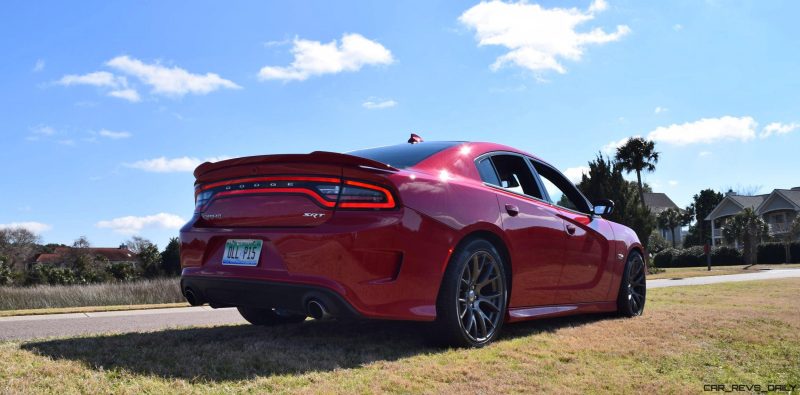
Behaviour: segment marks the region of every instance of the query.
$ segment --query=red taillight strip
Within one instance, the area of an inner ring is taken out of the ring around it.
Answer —
[[[286,176],[273,176],[271,177],[256,177],[236,179],[216,182],[201,186],[200,191],[204,191],[208,189],[220,186],[239,184],[245,182],[256,182],[279,181],[324,182],[337,183],[341,183],[341,178],[323,177],[308,177]]]
[[[382,203],[362,202],[339,202],[339,208],[395,208],[395,202],[392,194],[388,189],[375,185],[354,181],[346,180],[345,184],[378,191],[386,195],[387,201]]]
[[[319,195],[311,190],[300,188],[263,188],[261,189],[236,190],[228,191],[224,191],[216,194],[212,200],[213,201],[216,197],[231,195],[249,194],[268,193],[290,193],[303,194],[313,198],[323,206],[333,208],[337,203],[325,200]]]

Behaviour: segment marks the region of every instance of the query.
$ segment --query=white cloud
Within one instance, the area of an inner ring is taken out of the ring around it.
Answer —
[[[669,186],[674,187],[678,185],[680,183],[676,180],[669,180],[668,183]]]
[[[362,106],[367,109],[384,109],[394,107],[398,104],[395,100],[388,99],[390,100],[368,100],[363,103]]]
[[[129,132],[125,131],[113,131],[105,129],[101,129],[98,134],[100,135],[100,136],[112,139],[123,139],[131,137],[133,135]]]
[[[152,93],[170,96],[182,96],[188,93],[197,94],[206,94],[222,88],[233,89],[240,89],[241,87],[233,82],[222,78],[216,73],[206,73],[205,75],[193,74],[179,67],[166,67],[158,63],[148,64],[125,55],[116,57],[108,61],[106,65],[123,73],[136,77],[143,83],[152,87]]]
[[[667,112],[670,109],[663,107],[658,106],[654,109],[654,113],[657,114],[659,114]]]
[[[116,88],[127,85],[127,80],[123,77],[118,77],[111,73],[106,71],[99,71],[81,75],[64,75],[57,83],[65,86],[78,85],[88,85],[102,87]]]
[[[582,176],[589,173],[589,167],[585,166],[576,166],[578,167],[567,168],[563,173],[569,180],[575,184],[577,184],[582,180]]]
[[[185,156],[184,157],[172,158],[160,157],[152,159],[139,161],[125,164],[125,166],[150,172],[162,173],[179,172],[192,172],[196,167],[205,162],[214,162],[222,160],[229,159],[228,157],[214,157],[203,159]]]
[[[336,40],[324,44],[319,41],[314,41],[294,38],[292,52],[295,60],[287,67],[273,66],[265,66],[258,72],[259,79],[266,80],[301,81],[313,76],[359,70],[365,65],[390,65],[394,60],[390,51],[379,43],[368,39],[359,34],[343,34],[340,45]]]
[[[127,100],[130,102],[138,102],[141,100],[138,93],[135,89],[129,88],[121,89],[112,91],[107,94],[110,96]]]
[[[673,30],[677,32],[678,31],[682,31],[684,27],[682,24],[676,24],[672,26]]]
[[[45,66],[46,65],[44,60],[42,59],[38,59],[35,64],[32,70],[34,72],[40,72],[44,70]]]
[[[516,3],[507,3],[499,1],[482,2],[465,11],[459,18],[460,22],[476,31],[476,37],[479,46],[498,45],[508,48],[509,52],[497,58],[490,68],[495,71],[509,64],[539,72],[551,70],[564,74],[566,70],[559,60],[564,59],[575,61],[580,60],[587,46],[591,44],[600,44],[616,41],[631,32],[627,25],[618,25],[615,32],[609,33],[598,27],[586,32],[575,31],[578,26],[594,19],[595,14],[609,8],[604,0],[595,0],[586,11],[575,8],[545,8],[537,4],[529,4],[523,1]]]
[[[706,157],[712,155],[712,152],[710,151],[702,151],[698,153],[699,158],[700,157]]]
[[[47,136],[51,136],[55,134],[56,130],[52,127],[44,125],[40,125],[30,130],[34,135]]]
[[[23,228],[28,230],[34,233],[40,233],[48,231],[52,229],[52,226],[48,224],[32,221],[26,222],[15,222],[4,224],[0,224],[0,229],[14,229]]]
[[[750,116],[742,117],[724,116],[719,118],[704,118],[696,121],[679,124],[674,124],[664,127],[659,127],[648,134],[648,139],[658,142],[675,145],[685,145],[697,143],[709,143],[728,140],[748,141],[754,138],[756,133],[757,122]]]
[[[126,234],[135,234],[146,228],[179,229],[186,221],[182,218],[174,214],[162,213],[145,216],[126,216],[97,222],[95,227],[111,229],[117,233]]]
[[[761,132],[760,135],[761,138],[766,138],[774,134],[779,135],[786,134],[800,128],[800,123],[794,123],[785,124],[778,122],[772,122],[764,127]]]

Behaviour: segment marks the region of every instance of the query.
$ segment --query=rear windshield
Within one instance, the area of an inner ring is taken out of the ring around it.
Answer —
[[[433,141],[435,142],[424,142],[416,144],[402,144],[365,149],[348,152],[346,154],[369,159],[384,163],[396,168],[407,168],[415,165],[427,158],[447,148],[460,144],[460,142]]]

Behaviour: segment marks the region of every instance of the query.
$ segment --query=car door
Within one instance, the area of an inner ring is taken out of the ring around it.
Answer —
[[[509,307],[543,306],[552,304],[556,294],[563,263],[564,246],[567,240],[564,230],[564,223],[555,210],[543,200],[541,187],[525,157],[511,153],[499,153],[478,158],[476,162],[484,184],[496,190],[501,214],[503,228],[510,242],[509,249],[511,257],[513,275]]]
[[[566,304],[606,301],[613,274],[614,255],[613,232],[609,223],[600,217],[591,214],[591,205],[572,183],[557,170],[549,165],[534,159],[530,159],[543,186],[548,200],[558,212],[557,216],[564,220],[564,232],[567,237],[563,259],[563,267],[558,286],[559,290],[555,296],[554,304]]]

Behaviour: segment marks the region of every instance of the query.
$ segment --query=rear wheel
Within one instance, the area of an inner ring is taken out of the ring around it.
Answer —
[[[437,302],[437,323],[441,339],[447,345],[461,347],[482,347],[497,337],[504,322],[507,298],[507,279],[502,258],[492,244],[482,239],[476,239],[468,242],[457,250],[453,255],[444,276]]]
[[[303,315],[278,313],[275,309],[262,308],[258,308],[241,306],[237,308],[242,317],[250,323],[254,325],[266,326],[275,325],[295,323],[303,322],[307,317]]]
[[[632,317],[642,315],[646,299],[646,281],[645,274],[646,270],[643,258],[638,252],[632,251],[629,255],[623,274],[621,281],[617,304],[619,315],[626,317]]]

